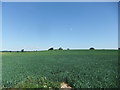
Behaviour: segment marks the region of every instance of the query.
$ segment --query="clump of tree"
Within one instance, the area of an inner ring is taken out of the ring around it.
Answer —
[[[120,50],[120,48],[117,49]]]
[[[54,48],[50,48],[47,50],[54,50]]]
[[[68,47],[67,50],[70,50]]]
[[[24,49],[22,49],[21,52],[24,52]]]
[[[91,47],[90,50],[95,50],[95,48]]]
[[[64,49],[60,47],[58,50],[62,50]]]

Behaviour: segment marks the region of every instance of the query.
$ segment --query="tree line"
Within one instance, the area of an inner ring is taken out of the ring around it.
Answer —
[[[48,51],[51,50],[65,50],[61,47],[57,49],[55,49],[52,47],[48,49]],[[4,52],[24,52],[26,50],[22,49],[20,50],[22,51],[1,51]],[[94,50],[96,49],[92,47],[90,48],[88,49],[90,50]],[[70,48],[67,48],[67,50],[70,50]],[[120,50],[120,48],[117,49]],[[37,50],[36,49],[36,51],[37,51]]]

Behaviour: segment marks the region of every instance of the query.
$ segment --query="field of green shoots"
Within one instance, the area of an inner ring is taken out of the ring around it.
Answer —
[[[68,84],[70,87],[75,88],[116,88],[117,86],[118,72],[118,51],[116,50],[55,50],[51,51],[45,51],[25,52],[3,52],[2,55],[2,87],[10,88],[56,88],[60,88],[60,83],[64,82]]]

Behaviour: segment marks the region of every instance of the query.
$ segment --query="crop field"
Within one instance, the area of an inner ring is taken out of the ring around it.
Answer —
[[[2,55],[2,86],[7,88],[11,87],[12,88],[29,88],[27,87],[34,88],[59,88],[62,82],[67,83],[70,87],[75,88],[115,88],[117,87],[118,73],[118,50],[52,50],[50,51],[44,51],[24,52],[3,52]]]

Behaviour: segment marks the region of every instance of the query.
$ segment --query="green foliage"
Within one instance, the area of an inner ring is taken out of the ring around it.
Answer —
[[[19,83],[14,87],[17,88],[60,88],[60,83],[59,82],[55,82],[47,80],[47,78],[46,77],[36,78],[38,79],[31,77],[27,77],[25,80]]]
[[[76,88],[116,88],[117,86],[116,80],[118,79],[118,51],[116,50],[55,50],[57,51],[52,50],[53,51],[28,52],[18,52],[20,53],[14,52],[3,52],[2,55],[2,82],[4,87],[44,87],[44,85],[48,85],[45,87],[49,87],[57,88],[59,83],[60,82],[64,82],[68,83],[71,87]],[[27,83],[28,79],[25,78],[29,77],[27,76],[35,78],[30,81],[34,83]]]

